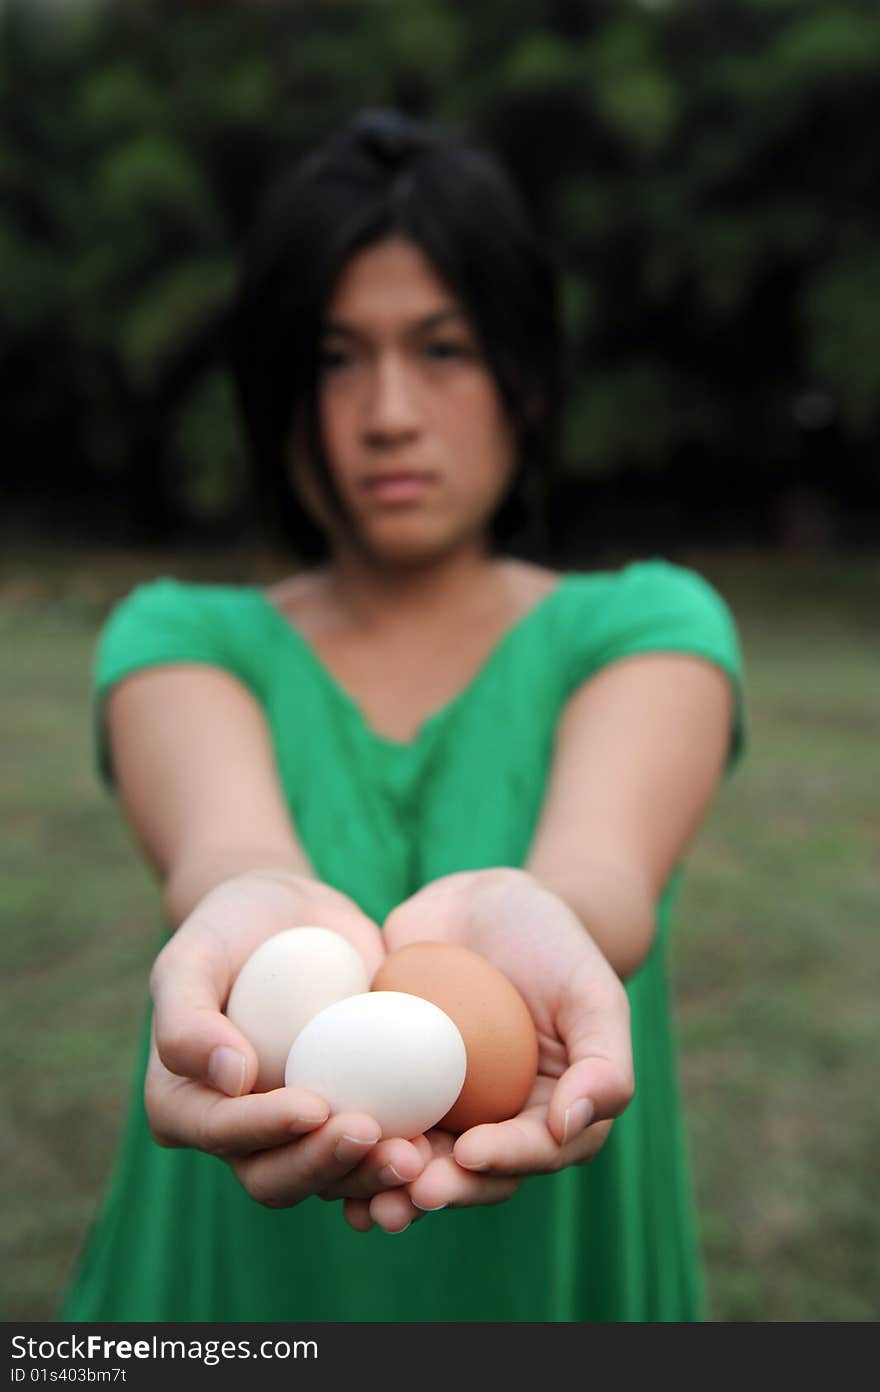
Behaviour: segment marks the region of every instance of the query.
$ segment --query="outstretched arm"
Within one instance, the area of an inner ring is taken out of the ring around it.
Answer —
[[[402,1225],[426,1208],[496,1202],[510,1195],[525,1175],[549,1172],[593,1158],[604,1142],[613,1118],[625,1108],[633,1092],[628,1004],[622,981],[639,967],[653,943],[657,900],[668,877],[689,846],[717,787],[730,741],[733,698],[725,675],[706,661],[688,656],[663,654],[628,658],[611,665],[574,693],[559,724],[555,756],[543,809],[524,869],[495,868],[446,877],[430,885],[394,911],[384,925],[388,951],[420,938],[447,938],[484,953],[516,983],[532,1011],[540,1042],[539,1076],[523,1113],[509,1121],[476,1127],[457,1138],[432,1132],[435,1158],[407,1189],[348,1202],[345,1215],[355,1227]]]
[[[116,779],[129,824],[162,883],[168,915],[176,930],[153,967],[154,1033],[145,1096],[151,1131],[162,1145],[196,1147],[225,1158],[250,1195],[271,1207],[288,1206],[353,1172],[369,1156],[369,1174],[362,1172],[358,1183],[370,1194],[418,1175],[425,1161],[417,1146],[399,1139],[377,1142],[380,1128],[370,1116],[354,1112],[329,1117],[324,1100],[292,1087],[252,1094],[257,1065],[254,1049],[222,1012],[229,990],[244,960],[265,938],[297,924],[318,924],[340,932],[356,945],[371,975],[385,954],[379,930],[349,898],[317,880],[296,835],[279,787],[268,729],[255,699],[237,680],[215,667],[182,664],[157,667],[125,678],[108,700],[108,731]]]
[[[715,795],[731,741],[733,696],[728,678],[718,667],[705,660],[682,654],[650,654],[618,660],[597,674],[573,695],[559,724],[555,757],[544,805],[525,866],[543,886],[557,894],[572,909],[620,977],[627,980],[646,957],[654,940],[656,904],[672,870],[681,861]]]

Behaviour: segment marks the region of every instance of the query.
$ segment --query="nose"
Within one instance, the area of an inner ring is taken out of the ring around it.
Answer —
[[[372,444],[386,444],[409,438],[418,429],[419,415],[416,385],[403,360],[397,355],[388,354],[379,356],[374,364],[364,408],[363,423],[365,438]]]

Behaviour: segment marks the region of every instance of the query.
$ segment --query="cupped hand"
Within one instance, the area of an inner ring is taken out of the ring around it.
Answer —
[[[390,1231],[398,1231],[426,1211],[500,1202],[509,1197],[527,1175],[551,1173],[593,1159],[604,1143],[614,1118],[624,1110],[634,1093],[628,998],[622,984],[584,926],[564,902],[524,871],[502,869],[454,874],[433,882],[394,910],[383,925],[387,952],[422,939],[454,941],[484,955],[512,980],[530,1008],[539,1040],[538,1072],[533,1091],[521,1112],[513,1119],[473,1127],[458,1137],[436,1129],[418,1143],[421,1156],[430,1144],[430,1158],[415,1180],[391,1192],[353,1198],[344,1185],[329,1192],[346,1196],[345,1215],[351,1226],[363,1231],[375,1222]]]
[[[367,1201],[376,1193],[418,1177],[427,1158],[427,1150],[399,1137],[380,1141],[380,1126],[366,1113],[351,1111],[329,1116],[328,1104],[316,1094],[289,1086],[262,1093],[250,1092],[258,1072],[255,1050],[222,1011],[232,985],[246,958],[269,936],[296,925],[317,924],[342,933],[361,952],[371,979],[385,953],[379,928],[344,894],[306,878],[253,872],[224,882],[206,895],[158,955],[150,977],[154,1008],[151,1052],[145,1087],[146,1109],[152,1133],[160,1145],[194,1147],[225,1159],[251,1197],[268,1207],[288,1207],[348,1177],[353,1193]]]

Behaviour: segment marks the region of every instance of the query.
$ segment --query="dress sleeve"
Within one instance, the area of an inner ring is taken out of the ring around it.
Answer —
[[[96,758],[99,775],[107,785],[112,786],[114,779],[106,725],[106,699],[114,685],[133,672],[155,666],[180,662],[208,664],[235,671],[236,665],[223,624],[218,621],[210,601],[209,588],[163,578],[136,587],[112,610],[100,633],[94,660],[93,709]]]
[[[659,559],[632,563],[610,579],[595,621],[585,627],[585,635],[573,638],[569,683],[570,691],[612,661],[639,654],[669,652],[694,654],[716,664],[726,675],[732,687],[734,706],[730,743],[725,772],[729,774],[741,759],[748,739],[743,659],[736,625],[730,607],[715,588],[695,571]]]

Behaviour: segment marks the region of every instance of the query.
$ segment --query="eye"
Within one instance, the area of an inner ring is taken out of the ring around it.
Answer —
[[[437,340],[429,344],[426,349],[428,356],[441,361],[450,359],[463,358],[469,356],[469,349],[464,343],[450,340]]]
[[[352,355],[340,349],[321,347],[318,353],[318,367],[323,372],[332,372],[348,366],[352,361]]]

